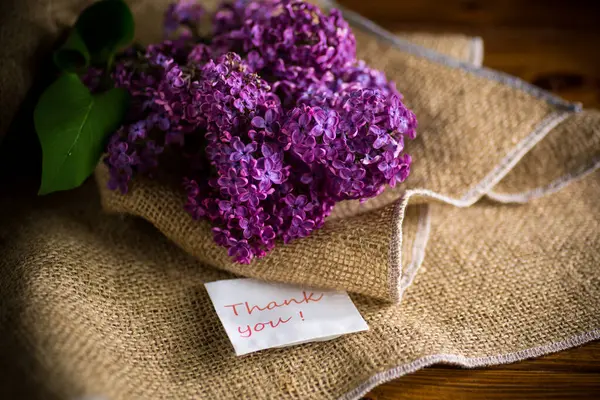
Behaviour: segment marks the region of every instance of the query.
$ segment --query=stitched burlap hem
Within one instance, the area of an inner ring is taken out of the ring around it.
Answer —
[[[419,139],[408,146],[417,161],[407,184],[361,206],[351,202],[341,205],[322,231],[270,255],[263,264],[240,267],[229,263],[221,249],[213,248],[203,224],[191,221],[181,208],[181,194],[156,182],[140,182],[127,197],[104,190],[105,170],[97,170],[97,182],[89,182],[78,190],[37,199],[16,196],[0,199],[0,398],[45,398],[72,399],[87,395],[101,395],[109,400],[206,398],[229,399],[358,399],[375,385],[441,361],[471,367],[511,362],[575,346],[600,337],[600,174],[597,169],[600,146],[600,113],[576,108],[521,82],[471,65],[481,59],[481,42],[462,37],[414,36],[399,39],[351,14],[345,15],[355,23],[361,55],[396,81],[421,119]],[[343,337],[327,342],[314,343],[235,357],[202,283],[241,275],[347,289],[371,330]],[[142,1],[132,5],[149,27],[162,4]],[[66,24],[77,14],[66,2],[55,5]],[[49,21],[57,21],[46,15],[24,21]],[[101,209],[142,216],[108,215]],[[20,2],[31,7],[34,0]]]

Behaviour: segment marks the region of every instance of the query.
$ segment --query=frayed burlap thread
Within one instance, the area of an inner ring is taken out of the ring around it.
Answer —
[[[400,39],[349,13],[356,26],[360,54],[395,80],[421,119],[420,137],[408,147],[417,160],[409,182],[363,205],[351,202],[341,205],[321,232],[267,257],[273,259],[246,269],[229,263],[222,250],[212,246],[207,226],[191,220],[181,209],[182,193],[155,182],[139,182],[128,197],[105,191],[105,171],[98,169],[97,179],[76,190],[37,199],[15,197],[0,199],[0,398],[71,399],[97,395],[108,400],[205,398],[210,399],[357,399],[376,385],[438,362],[474,367],[515,361],[572,347],[600,337],[600,174],[596,171],[600,137],[600,114],[595,111],[576,112],[577,108],[517,80],[472,66],[481,60],[481,41],[461,37],[413,36]],[[371,330],[331,340],[236,357],[212,307],[202,283],[241,275],[347,289]],[[35,0],[23,0],[25,9],[51,11],[52,17],[20,18],[24,29],[27,21],[71,23],[82,3],[53,2],[53,7],[31,7]],[[161,2],[138,1],[131,4],[138,16],[143,16],[140,31],[155,34]],[[102,207],[122,215],[106,215]],[[435,52],[414,43],[427,44]]]

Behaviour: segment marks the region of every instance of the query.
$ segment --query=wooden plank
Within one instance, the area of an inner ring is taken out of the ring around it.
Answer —
[[[394,22],[431,23],[439,25],[454,24],[476,27],[500,26],[519,27],[550,27],[556,29],[572,28],[577,29],[595,29],[600,23],[600,3],[596,0],[445,0],[373,0],[369,1],[359,0],[336,0],[341,4],[350,8],[373,20],[380,22]]]
[[[519,77],[529,82],[551,91],[571,101],[581,102],[586,107],[600,108],[600,51],[595,51],[595,44],[600,43],[600,29],[593,31],[567,30],[561,31],[548,28],[541,29],[531,28],[483,28],[463,27],[454,25],[440,26],[429,24],[388,23],[385,27],[395,32],[401,31],[410,32],[419,31],[441,33],[445,32],[458,33],[482,37],[484,44],[484,65]]]

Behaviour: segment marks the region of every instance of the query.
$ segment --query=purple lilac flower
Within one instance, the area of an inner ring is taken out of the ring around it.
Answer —
[[[101,79],[104,73],[102,69],[94,67],[90,67],[82,77],[82,81],[89,89],[93,93],[97,91],[100,87]]]
[[[251,262],[252,256],[252,250],[249,245],[247,240],[245,239],[238,240],[232,237],[230,237],[226,247],[229,247],[228,254],[229,256],[234,258],[237,261],[242,264],[247,264]]]
[[[218,180],[218,184],[221,188],[221,192],[227,195],[234,196],[240,194],[242,188],[246,186],[248,182],[246,178],[239,176],[234,168],[230,168],[225,176],[221,176]]]
[[[261,147],[261,152],[265,159],[269,159],[274,163],[281,163],[283,159],[283,152],[279,150],[277,146],[269,143],[264,143]]]
[[[285,243],[289,243],[292,239],[305,237],[309,235],[315,226],[315,221],[308,219],[304,219],[298,215],[294,215],[292,218],[290,227],[287,232],[284,236]]]
[[[120,190],[124,195],[128,190],[128,185],[133,176],[133,170],[135,166],[139,164],[139,160],[135,151],[132,151],[130,146],[127,142],[121,141],[119,135],[114,135],[108,145],[108,155],[104,161],[109,168],[110,176],[108,184],[109,189],[114,190]]]
[[[248,2],[245,8],[228,7],[217,13],[220,21],[227,21],[224,25],[230,30],[216,29],[216,42],[229,51],[241,47],[245,52],[252,53],[252,65],[263,65],[256,70],[267,69],[282,80],[274,87],[288,94],[295,94],[312,82],[319,82],[332,70],[341,69],[355,61],[356,46],[354,37],[348,25],[337,10],[333,10],[326,16],[317,6],[301,1],[268,1],[260,3],[260,7],[256,7],[259,2]]]
[[[317,109],[314,114],[315,125],[311,132],[315,136],[319,136],[323,135],[325,141],[330,142],[335,139],[337,131],[337,126],[339,121],[339,117],[336,111],[332,110],[326,111],[322,109]]]
[[[194,0],[179,0],[179,1],[168,6],[164,18],[164,30],[167,37],[172,35],[181,25],[196,26],[205,13],[204,8]]]
[[[303,195],[294,196],[293,194],[289,194],[283,199],[287,207],[283,210],[289,215],[293,217],[297,215],[303,218],[313,209],[313,204],[310,203],[307,196]]]
[[[239,137],[235,137],[232,141],[233,150],[230,155],[230,160],[235,162],[242,161],[249,163],[252,158],[252,153],[256,152],[257,146],[256,142],[252,142],[248,144],[244,144]]]
[[[138,138],[143,140],[146,136],[146,122],[142,120],[137,122],[133,124],[129,127],[128,141],[131,142],[135,142]]]
[[[271,158],[266,157],[259,160],[258,161],[253,169],[252,176],[255,180],[259,181],[259,188],[264,191],[269,190],[273,184],[281,184],[284,180],[284,173],[281,164]]]
[[[214,240],[216,243],[222,246],[228,246],[230,242],[231,234],[228,230],[219,228],[220,227],[213,227],[212,229]]]
[[[207,45],[201,43],[195,45],[191,50],[187,56],[187,61],[192,64],[199,66],[204,64],[209,61],[212,57],[212,52],[211,48]]]
[[[217,35],[240,29],[242,27],[244,18],[245,11],[248,6],[249,0],[233,0],[235,1],[221,3],[214,15],[213,20],[213,33],[216,37]]]
[[[250,185],[244,192],[240,194],[238,198],[240,202],[245,203],[247,202],[251,207],[256,208],[259,206],[259,203],[267,198],[267,196],[273,192],[273,190],[267,191],[258,188],[254,185]]]
[[[173,161],[179,161],[176,170],[187,196],[184,208],[193,218],[210,221],[215,243],[228,249],[228,253],[236,262],[249,263],[255,257],[263,257],[276,246],[277,240],[289,241],[308,236],[313,231],[322,227],[335,204],[342,200],[370,198],[382,192],[387,184],[393,186],[408,178],[412,159],[404,151],[404,138],[414,139],[417,123],[414,113],[403,104],[401,95],[381,71],[371,69],[362,61],[356,60],[355,38],[338,10],[325,14],[315,6],[299,0],[238,0],[220,5],[212,20],[212,36],[201,41],[193,34],[204,11],[194,0],[184,0],[169,7],[165,15],[165,30],[172,39],[147,46],[145,51],[129,50],[118,59],[111,75],[116,86],[125,89],[132,95],[132,105],[125,124],[110,138],[104,160],[110,172],[109,188],[126,193],[136,174],[151,178]],[[92,90],[96,90],[102,70],[94,70],[82,79]]]
[[[253,118],[251,122],[253,127],[259,129],[263,129],[270,136],[278,134],[280,129],[279,116],[276,110],[269,108],[265,113],[264,119],[262,116],[258,115]]]

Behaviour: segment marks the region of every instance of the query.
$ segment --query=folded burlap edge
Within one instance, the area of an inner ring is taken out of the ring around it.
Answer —
[[[470,73],[493,80],[524,91],[538,98],[546,100],[550,104],[569,111],[579,111],[583,108],[580,103],[569,102],[549,92],[512,75],[484,67],[479,63],[457,59],[434,50],[416,44],[396,35],[356,12],[352,11],[332,0],[320,0],[324,7],[337,9],[341,11],[345,19],[355,25],[367,31],[407,53],[421,57],[454,68],[462,69]],[[483,43],[475,43],[481,38],[476,38],[473,46],[476,52],[483,52]],[[480,62],[484,55],[475,54],[471,60]]]
[[[484,196],[500,201],[504,200],[492,191],[493,187],[538,143],[551,131],[574,113],[569,111],[556,111],[541,122],[534,131],[512,149],[504,158],[484,179],[473,186],[461,198],[454,198],[426,189],[408,189],[393,206],[389,248],[389,263],[387,269],[387,296],[381,299],[393,302],[400,302],[405,291],[409,287],[418,271],[424,257],[430,230],[428,201],[438,201],[458,207],[469,207]],[[95,173],[99,185],[103,208],[108,212],[133,214],[148,220],[164,233],[164,227],[154,221],[142,212],[138,212],[119,199],[122,195],[107,190],[106,185],[108,176],[106,166],[100,165]],[[407,207],[413,204],[418,207],[418,217],[417,228],[414,235],[409,262],[403,264],[403,258],[408,258],[402,253],[403,239],[403,224]],[[578,170],[566,175],[558,182],[552,184],[547,188],[535,189],[531,191],[538,196],[527,195],[528,200],[552,193],[598,168],[600,164],[599,160],[592,160],[591,164],[583,166]],[[346,289],[342,287],[330,287],[334,289]],[[115,207],[120,202],[120,206]]]
[[[472,206],[484,196],[496,202],[522,204],[556,192],[570,184],[590,174],[600,168],[600,157],[594,157],[586,163],[544,186],[530,189],[524,192],[507,194],[494,192],[493,189],[530,150],[563,122],[574,113],[561,111],[552,114],[539,124],[537,128],[524,140],[515,147],[486,177],[471,188],[461,198],[454,198],[426,189],[419,188],[406,190],[396,204],[393,216],[394,220],[390,253],[389,280],[391,301],[400,302],[405,291],[409,287],[418,271],[425,255],[425,250],[429,236],[430,224],[428,201],[437,201],[461,208]],[[403,238],[402,225],[406,208],[410,205],[419,206],[419,218],[412,249],[412,256],[409,263],[402,265],[402,242]]]
[[[544,186],[532,188],[519,193],[502,193],[494,191],[494,186],[504,178],[511,170],[535,145],[539,143],[555,128],[575,114],[583,110],[581,104],[568,102],[553,94],[513,76],[497,71],[482,67],[483,55],[483,41],[479,38],[473,38],[471,45],[471,54],[468,61],[460,60],[411,42],[386,30],[370,20],[340,5],[334,0],[322,0],[326,7],[340,9],[346,19],[406,52],[438,62],[451,67],[462,69],[474,74],[483,76],[522,90],[557,107],[557,110],[548,115],[528,136],[514,147],[504,158],[485,178],[473,186],[462,197],[454,198],[426,189],[419,188],[406,190],[397,203],[394,215],[394,229],[390,251],[390,271],[389,276],[392,301],[400,302],[404,291],[410,286],[423,260],[430,229],[428,205],[422,201],[432,200],[438,201],[462,208],[471,206],[483,197],[502,203],[525,203],[554,193],[600,168],[600,157],[595,157]],[[418,229],[415,235],[412,258],[410,263],[402,269],[402,223],[405,210],[411,203],[417,203],[420,207]]]
[[[588,163],[570,171],[561,178],[542,187],[531,188],[524,192],[507,194],[494,192],[492,189],[537,143],[541,142],[552,129],[568,119],[572,115],[583,110],[581,104],[567,101],[547,91],[511,75],[482,66],[483,54],[483,43],[481,38],[473,38],[471,45],[471,54],[468,60],[461,60],[417,44],[386,30],[370,20],[340,5],[334,0],[321,0],[325,7],[339,9],[350,23],[361,28],[402,51],[452,68],[456,68],[477,76],[495,81],[523,91],[556,107],[555,111],[546,116],[529,135],[516,145],[488,175],[460,197],[451,197],[422,188],[411,189],[401,194],[389,195],[387,200],[404,198],[408,196],[417,195],[461,207],[469,207],[484,196],[502,203],[523,203],[545,195],[554,193],[573,181],[581,178],[600,167],[600,158],[593,159]],[[366,212],[373,208],[352,204],[348,212],[337,207],[330,218],[345,217],[357,212]]]
[[[514,193],[505,193],[492,190],[486,193],[486,197],[500,203],[512,203],[523,204],[551,194],[555,193],[564,188],[569,184],[585,177],[600,168],[600,157],[594,157],[586,163],[552,181],[545,185],[532,188],[522,192]]]
[[[531,147],[566,117],[563,112],[556,117],[550,119],[540,126],[523,145],[507,156],[504,162],[495,169],[484,180],[474,187],[461,199],[453,199],[425,189],[415,189],[406,191],[402,199],[395,203],[392,215],[392,227],[389,251],[388,280],[388,297],[383,299],[394,302],[400,302],[405,291],[409,287],[418,271],[424,257],[430,229],[428,204],[419,202],[419,200],[430,199],[450,204],[457,207],[467,207],[471,205],[484,195],[489,194],[490,190]],[[135,212],[132,208],[127,206],[114,208],[114,200],[119,199],[122,195],[106,190],[107,174],[106,166],[100,165],[95,176],[99,184],[103,207],[107,212],[130,213],[149,220],[160,230],[164,232],[164,227],[143,213]],[[403,223],[407,207],[417,199],[418,217],[417,229],[414,233],[410,261],[403,264],[402,244],[403,240]],[[584,176],[600,165],[598,162],[580,172],[569,175],[569,179],[561,180],[561,188],[569,183]],[[549,190],[541,194],[549,194],[559,189],[553,186],[553,191]],[[107,196],[113,199],[107,201]],[[338,287],[334,289],[344,289]]]
[[[474,185],[458,199],[426,189],[419,188],[406,190],[393,206],[392,229],[389,247],[389,264],[387,268],[387,296],[383,299],[399,303],[405,290],[412,282],[423,259],[428,238],[429,224],[427,201],[440,201],[458,207],[469,207],[485,195],[502,202],[502,197],[493,193],[492,188],[538,143],[554,128],[581,109],[579,105],[569,103],[549,93],[516,78],[453,58],[410,42],[384,30],[366,19],[331,2],[324,2],[329,6],[334,6],[341,9],[348,20],[359,25],[404,51],[434,60],[450,67],[463,69],[523,90],[556,106],[558,109],[546,116],[530,134],[517,144],[481,181]],[[402,243],[403,239],[402,227],[407,206],[415,203],[419,204],[417,229],[415,233],[410,262],[403,267]],[[115,208],[107,205],[115,201],[114,195],[108,194],[105,188],[106,174],[96,173],[100,185],[103,207],[110,212],[122,212],[135,214],[143,218],[148,217],[142,213],[132,212],[125,207]],[[533,190],[539,195],[552,193],[570,182],[583,176],[598,167],[599,162],[570,174],[547,190]],[[470,61],[481,63],[482,41],[476,37],[471,43]],[[331,220],[356,215],[356,210],[351,214],[343,212],[332,216]],[[111,201],[106,201],[106,196],[114,197]],[[529,194],[528,198],[535,198]]]
[[[394,209],[392,217],[392,228],[390,237],[387,294],[383,299],[388,301],[399,302],[404,291],[411,283],[423,260],[429,233],[429,208],[427,204],[416,205],[418,220],[415,232],[410,232],[413,240],[409,245],[410,256],[405,269],[402,268],[402,256],[403,234],[402,227],[410,194],[404,198],[391,205]],[[445,51],[449,58],[455,57],[476,66],[481,66],[483,58],[483,40],[479,37],[465,37],[456,34],[458,42],[465,42],[451,53],[445,48],[441,51]],[[122,213],[131,214],[148,220],[148,216],[134,210],[122,203],[116,207],[114,201],[119,195],[115,193],[110,193],[106,190],[107,170],[103,165],[99,165],[95,175],[99,186],[103,209],[110,213]],[[431,35],[415,33],[406,33],[407,43],[415,44],[426,50],[425,46],[437,43]],[[164,227],[150,218],[150,222],[157,228],[163,232]],[[340,289],[338,286],[333,289]],[[110,196],[111,200],[107,200]]]

